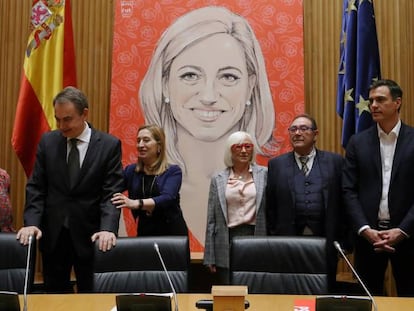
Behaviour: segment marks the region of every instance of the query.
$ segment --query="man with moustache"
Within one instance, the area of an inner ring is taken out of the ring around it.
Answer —
[[[339,154],[319,150],[314,147],[319,133],[316,122],[312,117],[306,114],[302,114],[295,117],[288,130],[293,151],[271,159],[268,164],[268,179],[266,192],[267,212],[267,229],[269,235],[302,236],[309,236],[326,237],[327,242],[328,288],[329,292],[335,292],[336,284],[337,253],[333,244],[335,240],[343,241],[345,235],[344,228],[341,224],[343,214],[341,195],[341,178],[343,159]]]

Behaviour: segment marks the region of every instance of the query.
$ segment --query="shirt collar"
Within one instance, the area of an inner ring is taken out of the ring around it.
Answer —
[[[91,135],[91,128],[90,128],[88,123],[86,121],[85,123],[85,127],[81,134],[77,137],[76,137],[79,141],[89,143]],[[69,141],[70,139],[68,138],[67,140]]]
[[[315,147],[313,147],[310,153],[306,155],[309,159],[314,158],[316,154],[316,150]],[[302,156],[300,155],[296,152],[294,152],[295,157],[298,161],[300,159],[298,158]]]
[[[389,134],[385,133],[379,125],[377,122],[378,137],[384,136],[386,137],[391,135],[395,135],[396,138],[398,138],[401,127],[401,120],[398,120],[397,124],[394,127],[390,132]]]

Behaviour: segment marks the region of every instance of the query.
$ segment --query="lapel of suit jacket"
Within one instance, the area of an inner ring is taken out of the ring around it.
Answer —
[[[95,131],[91,125],[91,135],[88,147],[85,156],[84,160],[82,164],[79,178],[80,178],[84,177],[90,167],[92,167],[97,158],[97,153],[100,152],[100,148],[98,148],[98,143],[99,145],[100,141],[99,133]]]
[[[265,187],[264,180],[262,177],[262,168],[255,164],[252,164],[252,168],[253,180],[256,190],[256,216],[259,212],[259,210],[262,204],[263,192]]]
[[[287,162],[287,178],[288,186],[290,190],[290,193],[292,201],[292,206],[295,206],[296,203],[295,196],[296,198],[295,191],[294,179],[295,173],[296,160],[295,157],[293,150],[290,154],[290,156]]]
[[[368,134],[370,135],[369,140],[369,141],[365,142],[368,144],[368,148],[369,148],[373,151],[369,153],[373,155],[373,162],[378,174],[378,176],[380,176],[379,180],[382,181],[382,171],[381,156],[380,141],[379,141],[377,125],[374,125],[368,130],[372,132]]]
[[[390,184],[391,184],[398,169],[399,164],[400,166],[402,155],[407,145],[412,143],[412,139],[407,131],[407,126],[406,128],[405,124],[401,123],[401,126],[399,134],[396,145],[394,156],[391,173]]]
[[[62,135],[58,141],[57,151],[58,153],[58,157],[56,165],[62,169],[58,170],[65,173],[65,181],[66,185],[70,190],[70,185],[69,170],[67,162],[68,152],[68,145],[67,138]]]
[[[231,170],[227,169],[218,174],[216,179],[217,181],[217,189],[220,206],[224,216],[226,223],[228,223],[227,206],[225,194],[227,185],[228,178],[229,178],[230,171]]]
[[[257,166],[258,165],[252,164],[252,171],[253,179],[256,190],[256,216],[258,213],[261,205],[261,201],[263,196],[264,186],[263,181],[265,181],[261,177],[262,169]]]
[[[330,173],[330,169],[329,164],[327,160],[328,160],[325,153],[316,149],[316,153],[314,163],[314,168],[315,166],[316,161],[317,162],[319,166],[319,170],[321,175],[322,186],[322,190],[324,201],[324,205],[326,211],[329,199],[329,197],[328,199],[329,193],[327,184],[328,180],[328,173]]]

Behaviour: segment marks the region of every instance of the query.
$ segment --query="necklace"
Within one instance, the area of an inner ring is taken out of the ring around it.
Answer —
[[[143,175],[142,178],[142,193],[144,198],[148,198],[152,196],[153,194],[153,190],[154,186],[157,176],[158,175]],[[145,185],[145,176],[149,177],[152,176],[152,181],[148,190],[149,190],[148,193],[147,193]]]
[[[249,179],[250,175],[250,172],[248,172],[248,175],[244,174],[245,173],[240,174],[236,174],[236,173],[233,168],[233,174],[235,179],[242,180]]]

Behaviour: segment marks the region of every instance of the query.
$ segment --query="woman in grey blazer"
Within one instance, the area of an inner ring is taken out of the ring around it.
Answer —
[[[235,236],[246,235],[266,235],[265,206],[264,188],[266,188],[267,168],[255,164],[255,149],[252,138],[248,133],[240,131],[230,135],[226,143],[224,158],[226,169],[214,175],[211,180],[209,193],[206,235],[204,255],[204,263],[209,269],[211,273],[217,273],[216,283],[229,284],[229,255],[231,239]]]

